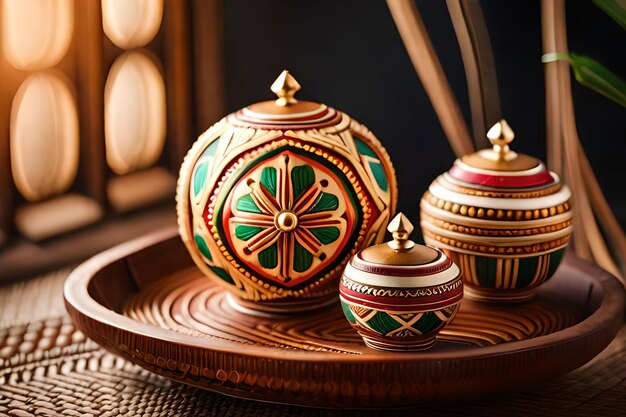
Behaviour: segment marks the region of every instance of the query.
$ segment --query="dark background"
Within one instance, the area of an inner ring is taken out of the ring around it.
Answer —
[[[297,97],[323,102],[347,113],[370,128],[388,150],[397,172],[399,187],[399,210],[417,222],[419,198],[434,178],[451,166],[454,156],[433,109],[409,59],[384,0],[314,1],[275,0],[271,1],[230,0],[226,2],[226,65],[228,110],[233,111],[253,102],[274,98],[268,87],[283,69],[289,69],[303,87]],[[503,114],[516,133],[515,150],[545,159],[545,116],[544,81],[542,64],[540,0],[481,1],[491,39],[496,63]],[[574,82],[573,91],[580,138],[607,198],[622,225],[626,225],[626,195],[623,184],[626,179],[626,113],[623,107]],[[567,5],[569,51],[596,58],[620,77],[626,78],[625,48],[626,31],[590,1],[568,0]],[[445,1],[421,0],[416,2],[427,27],[437,53],[469,125],[470,113],[463,64]]]

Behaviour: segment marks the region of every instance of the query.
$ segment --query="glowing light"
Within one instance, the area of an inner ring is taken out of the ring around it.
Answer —
[[[161,24],[163,12],[163,0],[102,0],[101,4],[104,32],[111,41],[119,47],[125,49],[135,48],[144,46],[154,38],[158,31]]]
[[[166,115],[165,86],[160,72],[154,62],[145,52],[133,51],[120,55],[112,66],[106,82],[105,91],[105,137],[107,161],[112,170],[118,174],[124,174],[153,165],[158,159],[164,146],[166,131]]]
[[[19,192],[29,201],[37,201],[67,191],[75,180],[79,162],[79,124],[76,104],[70,84],[60,73],[49,71],[32,75],[23,82],[14,98],[11,111],[10,132],[10,147],[12,171],[15,184]]]
[[[74,23],[73,0],[2,0],[0,14],[2,18],[0,28],[4,53],[7,60],[11,65],[20,70],[37,70],[55,66],[66,54],[72,38]]]

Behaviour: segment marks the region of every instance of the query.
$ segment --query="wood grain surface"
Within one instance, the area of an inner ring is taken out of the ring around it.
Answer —
[[[76,331],[64,310],[62,296],[63,281],[71,270],[66,268],[27,282],[0,287],[0,415],[94,415],[103,416],[168,415],[189,416],[206,415],[227,416],[390,416],[389,411],[326,410],[288,406],[238,399],[197,389],[162,378],[107,352]],[[518,392],[460,402],[435,403],[420,407],[391,411],[395,416],[456,416],[462,414],[468,416],[500,415],[519,416],[565,415],[572,416],[621,416],[626,408],[626,327],[622,326],[617,338],[595,359],[583,367],[552,381]]]
[[[456,329],[466,332],[461,340],[449,333],[429,352],[400,354],[368,350],[350,332],[339,311],[329,308],[312,314],[292,315],[282,318],[260,318],[238,313],[227,300],[196,272],[175,230],[170,229],[130,242],[103,253],[83,264],[68,278],[64,290],[66,305],[77,326],[98,344],[153,372],[190,385],[243,398],[310,406],[364,408],[409,406],[445,399],[465,399],[491,395],[504,391],[515,392],[575,369],[597,355],[615,337],[622,320],[624,295],[617,280],[592,265],[569,256],[552,281],[541,288],[537,302],[513,307],[500,306],[501,314],[467,302],[465,318],[474,326],[463,323]],[[503,339],[489,341],[490,346],[476,346],[477,334],[505,335]],[[560,331],[558,327],[569,320],[578,321],[575,315],[564,313],[571,309],[578,312],[583,320]],[[518,341],[505,331],[507,320],[518,325]],[[524,337],[523,324],[532,330]]]

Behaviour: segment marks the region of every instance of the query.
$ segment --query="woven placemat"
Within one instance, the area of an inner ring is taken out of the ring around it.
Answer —
[[[494,415],[521,416],[626,416],[626,325],[622,328],[615,341],[595,359],[583,367],[558,379],[540,385],[529,391],[507,393],[455,403],[432,403],[413,409],[370,411],[313,409],[249,401],[195,389],[160,377],[103,350],[74,327],[65,312],[62,297],[62,283],[70,270],[63,270],[29,282],[0,288],[0,416],[140,416],[387,416],[419,416],[490,416]]]

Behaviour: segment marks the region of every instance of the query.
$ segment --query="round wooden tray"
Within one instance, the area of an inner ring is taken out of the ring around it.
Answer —
[[[428,400],[475,397],[504,390],[519,389],[573,370],[597,355],[615,336],[621,324],[624,306],[624,289],[608,272],[568,255],[552,281],[541,287],[537,300],[516,306],[492,306],[464,300],[456,319],[442,332],[434,349],[419,353],[383,353],[367,348],[345,320],[338,303],[319,311],[282,317],[256,317],[239,312],[220,288],[215,286],[195,268],[175,230],[170,229],[124,244],[98,255],[77,268],[66,281],[64,291],[66,306],[76,326],[97,343],[153,372],[190,385],[234,396],[265,401],[320,407],[393,407],[414,405]]]

